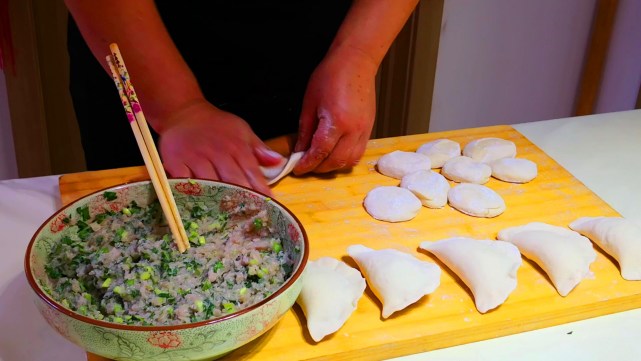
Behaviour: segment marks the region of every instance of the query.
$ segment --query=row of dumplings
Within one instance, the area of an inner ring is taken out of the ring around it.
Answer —
[[[374,218],[389,222],[407,221],[415,217],[423,206],[430,208],[443,208],[448,202],[451,206],[465,214],[478,217],[496,217],[506,210],[504,199],[497,193],[484,185],[491,176],[507,182],[522,183],[529,182],[537,176],[538,171],[535,163],[526,159],[516,158],[516,146],[513,142],[499,138],[480,138],[469,143],[464,148],[462,154],[459,143],[448,139],[439,139],[423,144],[416,152],[396,151],[384,155],[377,161],[377,169],[381,174],[401,180],[400,187],[383,186],[375,188],[368,193],[364,202],[365,209]],[[451,188],[447,179],[462,183]],[[440,174],[431,170],[433,168],[442,168]]]
[[[589,240],[594,241],[598,246],[617,260],[622,277],[627,280],[641,280],[641,227],[623,217],[582,217],[571,223],[568,228],[536,222],[504,229],[498,233],[498,240],[480,240],[463,237],[455,237],[432,242],[421,242],[420,248],[433,254],[463,281],[473,294],[476,308],[482,314],[501,305],[517,286],[517,271],[522,263],[521,254],[538,264],[546,272],[560,296],[566,296],[585,278],[591,276],[590,264],[596,260],[597,255]],[[352,245],[346,250],[358,265],[359,271],[338,260],[328,257],[309,262],[306,268],[302,290],[297,301],[306,317],[308,330],[312,338],[317,342],[340,328],[355,310],[367,284],[382,304],[382,317],[387,318],[392,314],[403,309],[436,290],[440,284],[441,269],[433,263],[421,260],[409,254],[393,249],[374,250],[362,245]]]

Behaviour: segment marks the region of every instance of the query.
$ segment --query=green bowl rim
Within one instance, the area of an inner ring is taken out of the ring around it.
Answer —
[[[106,328],[130,331],[173,331],[213,325],[235,318],[259,308],[275,299],[298,280],[302,274],[308,261],[309,253],[309,241],[305,230],[299,219],[286,207],[281,203],[266,195],[250,188],[222,181],[197,178],[167,178],[171,181],[193,181],[218,184],[234,188],[239,188],[269,199],[289,215],[299,226],[303,240],[303,255],[294,273],[277,291],[261,301],[234,313],[218,318],[186,324],[163,326],[136,326],[113,323],[95,319],[81,315],[60,305],[43,291],[37,283],[31,271],[30,262],[33,245],[44,227],[54,218],[58,216],[64,211],[84,199],[93,197],[110,189],[115,189],[151,182],[147,180],[121,183],[101,189],[76,199],[62,207],[44,221],[31,238],[25,253],[24,268],[29,285],[36,295],[53,309],[79,321]]]

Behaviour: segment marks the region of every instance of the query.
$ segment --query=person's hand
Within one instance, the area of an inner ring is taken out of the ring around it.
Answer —
[[[358,163],[363,154],[373,126],[375,115],[375,77],[378,65],[357,50],[353,50],[328,55],[312,74],[305,95],[302,108],[296,151],[307,151],[294,169],[294,173],[298,175],[309,172],[323,173],[339,169],[352,167]]]
[[[220,180],[252,188],[267,195],[271,195],[271,191],[267,184],[259,166],[271,166],[279,163],[282,158],[278,153],[270,151],[252,131],[248,124],[240,118],[230,113],[220,110],[204,100],[185,107],[168,117],[160,134],[159,148],[166,171],[173,177],[191,177]]]

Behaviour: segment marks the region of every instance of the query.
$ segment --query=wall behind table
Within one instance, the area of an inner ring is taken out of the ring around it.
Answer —
[[[11,121],[9,110],[7,92],[4,73],[1,69],[0,72],[0,180],[18,178],[18,173],[12,135]]]
[[[461,128],[502,124],[510,124],[571,116],[591,26],[595,0],[483,0],[445,0],[430,124],[430,132]]]

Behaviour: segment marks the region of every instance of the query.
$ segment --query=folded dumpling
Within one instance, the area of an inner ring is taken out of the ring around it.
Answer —
[[[479,312],[484,313],[501,305],[517,286],[517,271],[522,262],[521,255],[515,246],[507,242],[487,240],[480,240],[464,237],[455,237],[432,242],[421,242],[420,248],[428,251],[437,257],[455,273],[469,288],[474,296],[476,308]]]
[[[641,228],[635,223],[622,217],[582,217],[569,224],[569,227],[575,231],[579,232],[593,241],[602,249],[613,257],[618,261],[622,277],[627,280],[641,280]]]
[[[512,243],[517,246],[522,254],[536,263],[545,271],[561,296],[565,296],[585,278],[592,275],[590,264],[596,260],[596,253],[588,239],[576,232],[566,228],[538,222],[533,222],[525,225],[507,228],[498,233],[498,239]]]
[[[346,321],[356,308],[359,300],[363,294],[366,287],[366,282],[359,271],[336,259],[329,257],[324,257],[308,263],[305,270],[302,289],[296,302],[300,305],[306,317],[308,330],[314,341],[319,342],[327,335],[337,331]]]
[[[355,260],[373,292],[383,305],[382,317],[387,318],[393,313],[403,309],[417,301],[425,295],[433,292],[440,284],[440,277],[441,271],[438,266],[430,262],[422,261],[411,255],[394,249],[373,250],[362,245],[348,246],[348,254]]]

